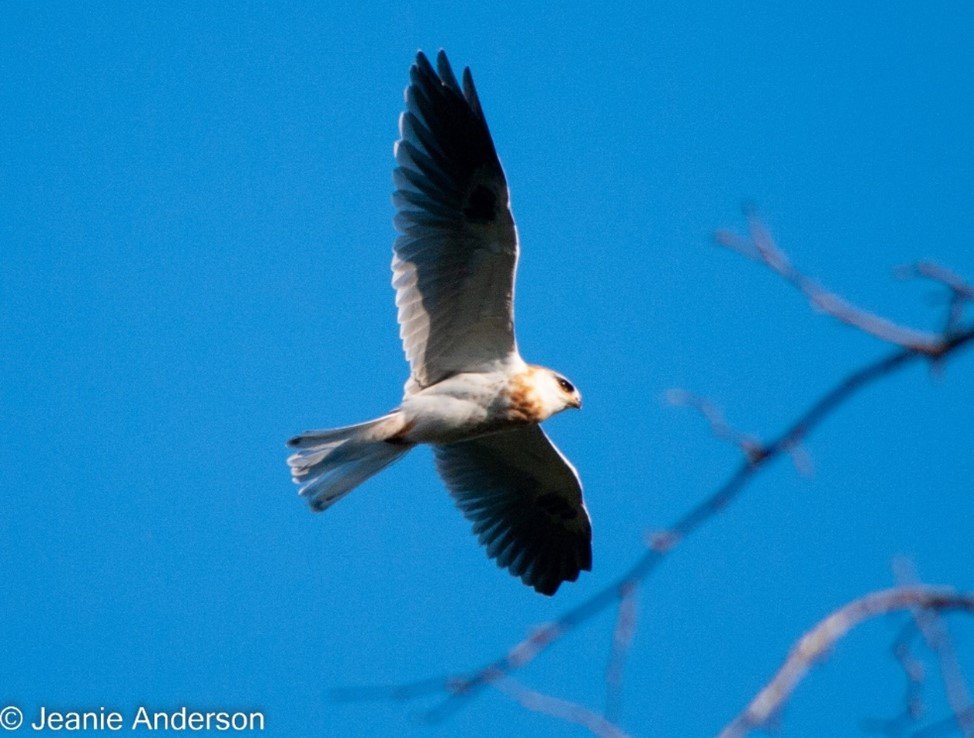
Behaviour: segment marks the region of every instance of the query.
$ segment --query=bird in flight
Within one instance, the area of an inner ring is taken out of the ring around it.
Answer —
[[[443,51],[438,52],[436,71],[421,51],[411,69],[395,150],[394,193],[396,231],[392,269],[401,339],[411,372],[399,407],[380,418],[349,427],[304,432],[287,442],[296,452],[287,459],[294,479],[313,510],[322,511],[419,444],[432,445],[439,474],[491,558],[540,593],[553,596],[563,581],[575,581],[582,570],[591,570],[591,526],[577,472],[538,425],[561,410],[581,407],[581,394],[565,377],[550,369],[526,363],[519,354],[513,328],[514,283],[519,247],[506,182],[469,69],[458,82]]]

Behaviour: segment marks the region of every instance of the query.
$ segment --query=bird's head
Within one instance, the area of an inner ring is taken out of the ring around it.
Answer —
[[[536,389],[546,417],[550,416],[569,408],[581,409],[582,403],[581,394],[573,384],[562,375],[549,369],[544,369],[536,374],[537,383]]]
[[[510,410],[512,417],[518,420],[538,423],[568,408],[580,408],[582,403],[581,395],[571,382],[561,375],[547,368],[530,364],[525,370],[512,377],[509,392]]]

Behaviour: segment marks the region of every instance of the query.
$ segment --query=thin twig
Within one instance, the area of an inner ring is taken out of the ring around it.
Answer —
[[[714,404],[705,398],[680,388],[672,388],[665,393],[664,398],[670,405],[691,408],[707,421],[713,435],[718,439],[726,442],[734,446],[749,460],[756,460],[761,458],[765,453],[763,446],[757,438],[751,435],[743,433],[729,424],[721,410]]]
[[[928,648],[936,656],[947,702],[955,719],[956,726],[966,738],[974,738],[974,709],[964,675],[947,625],[935,610],[920,608],[914,608],[912,612],[914,621]],[[916,583],[915,569],[912,562],[904,557],[893,563],[897,580],[902,584],[908,585]]]
[[[923,278],[941,285],[968,301],[974,301],[974,286],[952,271],[938,264],[927,261],[922,261],[901,268],[897,270],[898,275],[904,278],[911,277]]]
[[[905,681],[903,700],[903,708],[900,714],[888,719],[872,719],[863,721],[863,729],[868,732],[880,733],[893,737],[902,736],[910,725],[914,725],[924,715],[923,691],[926,674],[926,669],[922,661],[915,656],[912,649],[912,644],[919,634],[914,620],[908,620],[889,649],[893,657],[901,667]]]
[[[726,419],[722,411],[713,403],[705,398],[680,388],[673,388],[664,393],[664,399],[671,405],[691,408],[707,421],[713,435],[719,440],[725,441],[738,449],[750,463],[756,463],[766,456],[767,448],[757,437],[742,432],[733,427]],[[810,476],[812,471],[811,459],[801,446],[795,444],[788,450],[797,471],[804,476]]]
[[[776,674],[741,713],[734,718],[720,733],[720,738],[740,738],[752,730],[763,727],[780,712],[794,690],[815,663],[821,659],[852,629],[866,620],[901,610],[921,609],[939,611],[958,610],[974,614],[974,593],[962,594],[948,588],[921,586],[896,588],[872,593],[845,605],[821,621],[800,639]]]
[[[896,273],[902,278],[920,278],[932,281],[946,288],[948,292],[947,299],[948,308],[944,326],[944,335],[950,335],[959,328],[963,320],[965,305],[974,301],[974,285],[969,284],[958,275],[946,268],[931,262],[918,262],[918,263],[900,268]]]
[[[634,639],[637,623],[637,587],[635,583],[629,583],[619,591],[619,602],[616,622],[613,630],[612,645],[605,675],[606,687],[606,701],[605,716],[612,721],[618,721],[621,714],[623,680],[625,660]]]
[[[524,708],[584,727],[599,738],[630,738],[630,736],[605,716],[599,714],[577,703],[562,699],[533,690],[521,684],[509,676],[500,675],[490,682],[492,686],[518,703]]]

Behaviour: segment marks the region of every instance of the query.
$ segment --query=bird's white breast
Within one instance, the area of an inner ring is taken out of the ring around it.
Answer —
[[[401,409],[405,416],[404,441],[412,443],[450,443],[525,424],[528,419],[511,416],[511,396],[512,374],[502,370],[488,373],[461,373],[404,398]]]

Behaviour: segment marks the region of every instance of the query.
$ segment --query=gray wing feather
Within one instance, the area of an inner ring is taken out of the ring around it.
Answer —
[[[412,375],[406,389],[421,389],[457,372],[484,369],[516,352],[513,324],[514,279],[518,252],[517,234],[510,210],[507,185],[469,70],[464,71],[462,89],[441,50],[436,72],[421,51],[410,71],[410,83],[405,92],[406,109],[400,118],[400,138],[395,147],[397,166],[394,173],[397,238],[392,266],[401,337]]]
[[[592,569],[591,523],[582,498],[582,489],[576,472],[538,425],[451,444],[434,446],[437,467],[462,512],[473,524],[473,530],[491,558],[539,592],[551,596],[564,581],[575,581],[581,571]]]

